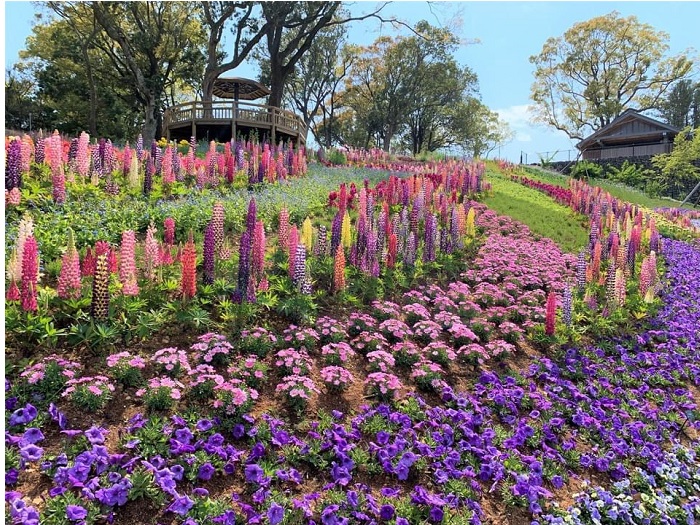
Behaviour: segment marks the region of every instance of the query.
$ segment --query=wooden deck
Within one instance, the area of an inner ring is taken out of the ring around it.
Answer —
[[[273,144],[281,140],[290,140],[297,144],[305,145],[307,129],[302,119],[293,113],[279,108],[238,100],[240,101],[216,101],[211,103],[195,102],[181,104],[167,108],[163,115],[163,129],[168,140],[188,139],[193,136],[197,139],[217,140],[224,142],[240,135],[248,136],[255,133],[261,141],[267,140]]]

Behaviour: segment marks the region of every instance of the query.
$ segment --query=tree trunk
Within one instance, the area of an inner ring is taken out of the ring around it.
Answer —
[[[144,119],[144,124],[142,130],[142,135],[145,147],[150,147],[150,144],[155,140],[158,129],[158,119],[156,115],[156,100],[150,96],[145,106]]]

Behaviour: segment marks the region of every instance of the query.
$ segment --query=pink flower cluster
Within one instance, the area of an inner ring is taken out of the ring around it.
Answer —
[[[82,365],[77,362],[69,361],[55,354],[53,354],[44,358],[39,362],[29,367],[20,374],[20,377],[25,378],[30,385],[38,385],[46,376],[47,370],[52,368],[57,369],[60,375],[68,379],[73,379],[77,371],[81,369]]]
[[[354,377],[351,372],[344,368],[339,366],[328,366],[321,369],[320,374],[324,382],[330,391],[337,392],[344,390],[355,381]]]
[[[376,395],[381,399],[393,399],[399,395],[403,385],[397,376],[388,373],[380,372],[369,373],[364,383],[370,393]]]
[[[352,357],[356,355],[351,346],[347,343],[343,342],[331,343],[324,345],[321,349],[321,356],[328,365],[339,365],[347,363]]]
[[[189,371],[191,369],[187,355],[185,352],[174,347],[168,347],[157,351],[152,357],[151,360],[161,371],[173,377],[178,377],[181,373]]]
[[[136,397],[147,397],[156,394],[159,390],[163,389],[172,400],[179,400],[185,387],[181,382],[168,377],[153,377],[148,382],[148,388],[142,388],[136,391]]]
[[[139,356],[135,356],[126,351],[109,355],[107,358],[107,367],[112,368],[129,367],[141,369],[145,368],[146,364],[145,360]]]
[[[293,348],[288,348],[278,351],[275,355],[275,366],[282,370],[282,374],[300,375],[307,374],[313,367],[313,361],[306,351]]]
[[[227,340],[225,336],[213,333],[208,333],[198,337],[198,342],[192,345],[191,348],[195,353],[197,359],[204,363],[211,364],[223,364],[228,362],[234,349],[232,345]]]

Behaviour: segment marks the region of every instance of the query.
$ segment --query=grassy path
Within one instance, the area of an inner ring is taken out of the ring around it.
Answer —
[[[510,180],[495,169],[488,169],[487,174],[487,180],[492,184],[493,193],[484,199],[484,203],[499,214],[507,215],[527,225],[536,235],[552,238],[565,252],[576,253],[588,243],[588,233],[587,222],[585,218],[574,213],[567,207],[556,203],[553,199],[539,191],[522,185]]]

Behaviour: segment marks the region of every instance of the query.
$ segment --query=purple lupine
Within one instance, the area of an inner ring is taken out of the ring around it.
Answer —
[[[408,266],[414,266],[416,259],[416,239],[415,235],[413,231],[408,233],[408,238],[406,244],[406,248],[404,256],[404,263]]]
[[[451,242],[453,249],[461,250],[464,247],[463,240],[459,230],[459,215],[456,206],[453,206],[452,211],[450,218],[450,230]]]
[[[586,254],[585,250],[581,250],[578,255],[576,271],[577,290],[579,294],[583,294],[586,284]]]
[[[598,239],[599,235],[599,231],[597,223],[594,219],[592,222],[589,234],[589,244],[591,248],[595,245],[595,243]]]
[[[246,220],[246,227],[250,234],[252,235],[254,231],[257,218],[256,215],[256,203],[253,197],[249,202]]]
[[[197,148],[197,143],[196,138],[195,136],[191,136],[189,142],[189,146],[193,152],[196,152]]]
[[[306,274],[306,249],[303,243],[297,243],[294,264],[294,268],[292,280],[295,287],[300,288],[305,278]]]
[[[251,238],[250,233],[246,230],[241,237],[239,253],[239,267],[237,285],[237,291],[242,299],[247,294],[248,284],[250,278],[251,256]]]
[[[143,189],[143,193],[146,197],[149,195],[152,189],[153,182],[153,178],[155,174],[155,167],[154,163],[153,158],[149,158],[147,164],[146,170],[144,174]]]
[[[155,141],[151,142],[151,147],[150,156],[153,161],[157,173],[159,171],[160,167],[161,154],[162,154],[160,149]]]
[[[332,254],[336,253],[338,246],[340,245],[341,237],[342,216],[339,211],[335,216],[332,223],[331,234],[331,252]]]
[[[244,150],[242,142],[239,140],[235,142],[235,147],[236,169],[241,170],[243,169],[245,160],[244,155]]]
[[[107,139],[104,144],[103,155],[103,168],[108,174],[115,170],[116,159],[115,157],[113,145],[110,139]]]
[[[655,228],[651,233],[650,238],[650,251],[659,252],[660,244],[660,237],[658,232]]]
[[[75,166],[76,166],[77,153],[78,153],[79,140],[76,136],[76,138],[71,139],[68,155],[68,162],[70,166],[73,171],[77,171]]]
[[[436,254],[435,253],[435,245],[437,233],[436,224],[437,220],[434,214],[430,214],[426,216],[425,225],[425,233],[423,257],[424,262],[430,262],[435,261]]]
[[[300,290],[301,294],[306,295],[312,295],[312,290],[310,273],[310,269],[307,269],[301,283]]]
[[[215,237],[214,226],[210,220],[205,230],[203,252],[203,279],[205,284],[213,284],[215,277],[216,254],[215,245]]]
[[[562,303],[562,318],[564,323],[567,327],[571,327],[572,315],[572,291],[570,286],[567,282],[564,289]]]
[[[420,215],[420,211],[419,207],[418,200],[416,200],[411,210],[410,219],[410,231],[415,232],[413,233],[418,233],[419,221]]]
[[[102,161],[100,155],[99,146],[95,145],[91,149],[92,163],[91,168],[92,166],[91,176],[94,176],[98,178],[102,178]]]
[[[10,143],[6,158],[5,189],[9,191],[14,188],[21,188],[21,143],[19,139],[13,139]]]

